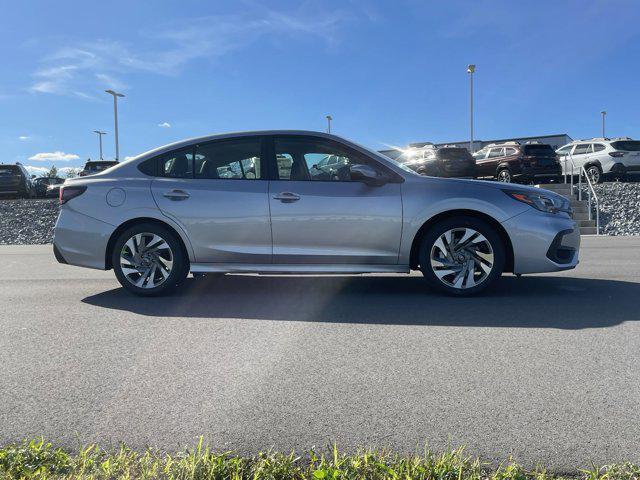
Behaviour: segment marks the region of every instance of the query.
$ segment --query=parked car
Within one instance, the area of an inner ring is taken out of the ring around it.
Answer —
[[[561,172],[561,168],[556,154],[550,145],[536,142],[529,142],[523,145],[517,142],[513,141],[500,144],[490,144],[473,154],[476,164],[478,178],[493,179],[503,182],[516,182],[523,183],[540,182],[559,179]]]
[[[87,161],[82,171],[79,172],[78,176],[83,176],[92,175],[107,169],[113,166],[118,164],[120,162],[114,161]]]
[[[572,169],[572,160],[574,167],[573,171],[576,176],[583,166],[592,183],[598,183],[609,177],[624,179],[627,173],[640,172],[640,141],[634,140],[628,137],[612,138],[593,138],[589,140],[577,140],[560,148],[555,152],[559,155],[564,174],[571,175]]]
[[[124,162],[106,172],[66,181],[61,190],[61,207],[54,234],[54,254],[59,262],[99,269],[112,269],[124,289],[145,296],[167,293],[190,273],[227,272],[346,274],[372,272],[407,273],[418,268],[430,284],[452,295],[470,295],[484,290],[504,272],[520,274],[572,269],[577,265],[580,235],[567,198],[533,187],[418,175],[405,165],[342,138],[330,134],[296,131],[267,131],[208,136],[167,145]],[[349,175],[328,178],[312,175],[311,168],[329,155],[344,159]],[[250,158],[256,173],[223,179],[218,172],[227,170],[242,171],[239,166]]]
[[[423,147],[417,148],[410,148],[404,151],[396,160],[422,175],[442,177],[469,178],[475,178],[476,174],[476,167],[474,158],[467,149],[454,146],[450,146],[438,147],[432,144],[428,144]]]
[[[0,164],[0,196],[11,196],[23,198],[33,198],[35,195],[35,189],[32,183],[31,177],[23,165],[16,163],[15,165],[7,164]]]
[[[35,189],[36,196],[40,198],[51,197],[55,197],[57,193],[58,188],[50,189],[50,187],[54,186],[64,183],[64,179],[57,177],[40,177],[33,180],[33,184]]]

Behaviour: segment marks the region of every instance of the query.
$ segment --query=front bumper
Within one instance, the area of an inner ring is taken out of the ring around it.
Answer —
[[[530,209],[502,223],[510,238],[514,254],[514,273],[519,274],[548,272],[572,269],[578,264],[579,258],[580,236],[579,227],[574,220],[562,214],[544,214],[530,207]]]
[[[108,241],[115,227],[111,225],[75,211],[64,205],[60,211],[54,230],[54,253],[57,260],[61,263],[98,269],[105,269],[105,255]]]

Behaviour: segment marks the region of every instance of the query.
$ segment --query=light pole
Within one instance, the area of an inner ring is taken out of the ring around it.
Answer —
[[[469,149],[470,153],[474,152],[473,146],[474,140],[474,104],[473,99],[474,101],[473,90],[473,75],[475,71],[476,66],[473,64],[468,64],[467,71],[470,75],[470,143]]]
[[[327,128],[327,133],[331,134],[331,122],[333,119],[331,115],[326,115],[327,123],[328,121]]]
[[[100,160],[103,160],[103,155],[102,140],[102,136],[107,134],[105,132],[97,130],[94,130],[94,134],[95,133],[98,135],[99,139],[99,150],[100,154],[99,156]]]
[[[607,113],[606,111],[602,111],[601,113],[602,117],[602,137],[605,138],[606,138],[605,133],[605,118]]]
[[[124,97],[124,95],[116,92],[112,90],[105,90],[105,92],[112,95],[114,100],[114,105],[115,139],[115,160],[119,162],[119,146],[118,125],[117,97]]]

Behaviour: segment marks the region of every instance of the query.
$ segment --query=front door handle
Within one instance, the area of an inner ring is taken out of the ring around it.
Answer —
[[[163,196],[168,199],[174,201],[178,201],[187,199],[191,196],[186,191],[177,189],[173,189],[169,191],[164,193]]]
[[[284,203],[289,203],[294,202],[300,200],[301,196],[297,194],[292,192],[282,192],[273,196],[273,199],[278,200],[279,200]]]

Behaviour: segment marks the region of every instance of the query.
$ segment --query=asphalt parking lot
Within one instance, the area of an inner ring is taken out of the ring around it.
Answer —
[[[296,277],[229,276],[188,282],[187,288],[172,297],[151,299],[133,298],[120,288],[112,274],[56,264],[49,246],[0,246],[0,443],[41,435],[70,447],[95,440],[108,446],[122,440],[135,447],[150,445],[170,450],[195,442],[201,434],[218,448],[248,453],[271,447],[305,449],[334,441],[346,450],[359,445],[386,446],[411,453],[426,443],[437,449],[465,444],[470,454],[502,459],[511,454],[526,464],[544,463],[559,470],[640,457],[640,237],[584,237],[581,263],[575,271],[518,278],[506,276],[492,294],[470,299],[448,298],[426,289],[420,276]]]

